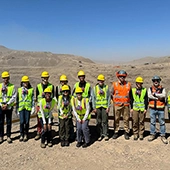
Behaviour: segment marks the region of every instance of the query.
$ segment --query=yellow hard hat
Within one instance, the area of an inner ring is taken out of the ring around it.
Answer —
[[[44,93],[52,93],[52,92],[51,88],[47,87],[44,91]]]
[[[67,76],[63,74],[63,75],[60,76],[60,81],[68,81]]]
[[[63,85],[62,87],[62,91],[69,91],[69,86],[67,85]]]
[[[78,73],[78,77],[81,76],[85,76],[85,72],[82,70],[81,69]]]
[[[139,83],[143,83],[143,78],[139,76],[139,77],[136,78],[136,82]]]
[[[1,77],[4,78],[10,77],[9,72],[5,71],[3,73],[2,71]]]
[[[75,90],[75,93],[83,93],[82,88],[81,87],[77,87]]]
[[[97,80],[105,81],[103,80],[105,80],[105,76],[103,74],[99,74],[97,78]]]
[[[21,80],[21,82],[29,82],[29,77],[27,76],[23,76]]]
[[[43,78],[48,77],[49,77],[49,73],[47,71],[43,71],[41,75],[41,77],[45,77]]]

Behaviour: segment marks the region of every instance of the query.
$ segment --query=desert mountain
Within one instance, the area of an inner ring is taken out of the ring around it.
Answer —
[[[155,75],[159,75],[162,79],[162,83],[169,91],[170,87],[168,85],[170,80],[169,73],[170,61],[170,57],[159,57],[161,58],[148,57],[140,59],[125,63],[121,65],[107,64],[107,61],[102,63],[96,63],[89,59],[79,56],[72,55],[66,54],[54,54],[50,52],[36,52],[13,50],[9,49],[3,46],[0,46],[0,70],[1,72],[5,70],[9,71],[11,75],[11,82],[15,84],[18,87],[20,84],[20,80],[23,75],[28,75],[30,78],[31,84],[35,87],[41,80],[40,76],[42,71],[47,70],[50,74],[50,82],[55,85],[59,85],[59,78],[61,74],[66,74],[68,77],[69,83],[72,87],[77,80],[77,72],[81,69],[85,71],[86,75],[86,80],[93,85],[95,85],[98,74],[104,74],[106,78],[106,83],[111,86],[111,82],[116,80],[115,72],[123,68],[128,74],[127,80],[131,82],[133,86],[137,76],[142,76],[145,80],[144,84],[147,88],[151,85],[151,78]]]

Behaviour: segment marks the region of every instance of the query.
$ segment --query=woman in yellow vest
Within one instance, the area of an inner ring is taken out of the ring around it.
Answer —
[[[146,114],[148,106],[148,100],[147,89],[142,87],[143,83],[143,78],[141,77],[137,77],[136,80],[136,87],[131,90],[129,95],[130,97],[131,112],[133,121],[133,130],[134,140],[138,140],[138,137],[141,140],[143,140],[143,135],[145,128],[144,121]]]
[[[26,142],[28,139],[29,124],[30,118],[30,114],[33,114],[34,112],[34,90],[31,86],[29,81],[29,77],[27,76],[23,76],[21,80],[21,86],[22,87],[18,88],[17,101],[16,109],[18,112],[20,119],[20,137],[19,141],[21,142],[22,141]]]
[[[45,98],[41,99],[39,104],[40,106],[40,110],[41,116],[40,121],[43,128],[43,130],[41,136],[41,147],[44,148],[46,147],[45,142],[46,137],[47,139],[47,143],[49,147],[52,147],[52,136],[51,132],[52,128],[51,123],[52,123],[51,118],[52,120],[52,112],[55,106],[56,102],[56,100],[51,96],[52,92],[51,88],[48,87],[44,90]]]
[[[88,125],[91,117],[92,116],[88,113],[90,112],[89,99],[87,98],[83,98],[82,96],[82,92],[83,94],[82,88],[78,87],[75,89],[76,97],[72,97],[71,103],[72,105],[73,112],[76,118],[77,122],[76,121],[77,131],[77,142],[78,140],[76,147],[78,147],[82,146],[83,148],[88,147],[90,142],[89,129]],[[86,143],[82,144],[82,139],[84,135],[84,138],[85,142]]]
[[[63,147],[65,146],[69,146],[70,129],[70,126],[72,122],[72,111],[71,100],[70,89],[68,85],[63,85],[62,88],[62,95],[59,96],[58,101],[58,109],[60,126],[59,130],[59,134],[61,142],[61,146]]]

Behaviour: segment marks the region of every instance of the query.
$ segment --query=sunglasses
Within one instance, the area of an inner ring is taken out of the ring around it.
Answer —
[[[70,92],[68,90],[64,90],[63,93]]]
[[[157,79],[151,81],[155,82],[160,82],[160,80],[155,80]]]
[[[119,78],[125,78],[127,76],[119,76]]]

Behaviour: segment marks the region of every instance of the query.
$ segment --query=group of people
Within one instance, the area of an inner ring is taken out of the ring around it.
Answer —
[[[156,137],[156,119],[157,115],[160,125],[160,131],[161,139],[164,144],[167,144],[168,142],[165,136],[166,131],[165,126],[165,106],[167,100],[170,105],[170,97],[166,100],[166,94],[165,89],[160,85],[161,79],[158,75],[152,78],[153,85],[149,89],[143,88],[143,77],[136,77],[136,86],[132,88],[130,82],[126,81],[127,73],[123,70],[118,71],[116,74],[118,81],[112,83],[111,89],[105,83],[105,77],[103,74],[99,74],[97,78],[97,83],[93,88],[85,79],[85,74],[83,70],[78,71],[78,77],[79,81],[74,86],[72,91],[68,83],[67,75],[60,75],[60,85],[55,88],[49,81],[49,73],[46,71],[42,72],[41,76],[42,82],[36,86],[35,98],[34,95],[34,89],[30,83],[29,77],[25,75],[21,79],[21,87],[16,90],[14,85],[9,82],[10,78],[9,72],[5,71],[1,74],[3,81],[0,85],[0,145],[4,140],[4,119],[6,116],[6,122],[7,126],[6,131],[8,143],[12,143],[11,134],[12,114],[14,106],[16,108],[16,112],[20,118],[20,136],[19,141],[22,142],[22,141],[26,142],[28,138],[30,115],[35,113],[37,116],[37,133],[35,140],[41,139],[41,147],[44,148],[48,145],[51,148],[53,144],[52,139],[52,133],[53,111],[57,108],[59,123],[59,135],[62,147],[70,145],[70,139],[74,139],[74,127],[72,118],[74,114],[76,121],[76,138],[77,142],[76,147],[80,147],[87,148],[90,144],[90,138],[89,123],[92,113],[96,114],[96,125],[99,141],[103,140],[107,141],[109,140],[108,127],[108,117],[110,110],[111,104],[113,104],[114,120],[114,132],[113,139],[117,139],[119,136],[119,125],[120,117],[123,116],[124,128],[124,136],[127,141],[130,138],[129,133],[129,119],[132,115],[133,123],[133,132],[134,140],[143,140],[143,136],[145,128],[144,122],[147,110],[149,107],[150,115],[150,135],[147,141],[153,141]]]

